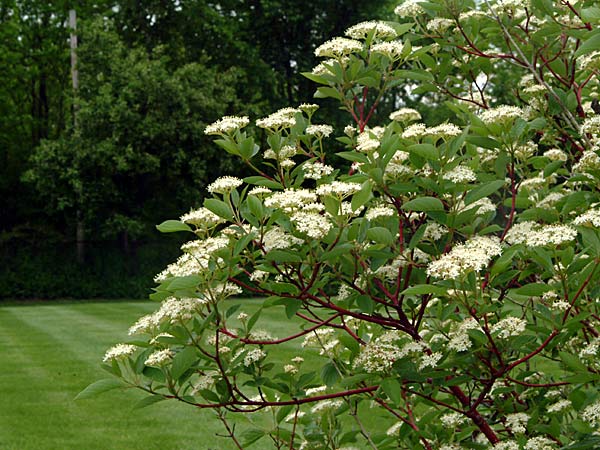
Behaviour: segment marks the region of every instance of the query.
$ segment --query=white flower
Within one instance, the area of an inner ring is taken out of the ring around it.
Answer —
[[[600,134],[600,115],[596,115],[585,119],[581,126],[581,133],[586,134],[588,133],[596,136]]]
[[[474,329],[477,330],[481,330],[479,323],[473,318],[471,317],[464,320],[458,327],[455,331],[449,333],[450,340],[448,342],[447,348],[454,351],[461,352],[466,351],[472,347],[472,343],[468,334],[468,330]]]
[[[431,222],[426,225],[426,228],[422,238],[424,239],[422,240],[436,241],[442,238],[448,231],[445,227],[435,222]]]
[[[550,439],[542,436],[537,436],[529,439],[524,447],[524,450],[554,450],[558,447],[556,443]]]
[[[373,37],[376,38],[395,38],[397,35],[396,31],[392,27],[381,21],[366,21],[352,26],[346,30],[345,35],[354,39],[364,39],[372,32],[374,32]]]
[[[523,116],[523,111],[520,107],[506,105],[502,105],[495,108],[490,109],[483,111],[479,117],[484,123],[488,125],[493,124],[503,124],[511,122],[515,119]]]
[[[424,135],[428,136],[432,136],[438,138],[442,138],[446,139],[447,138],[459,136],[462,132],[460,128],[456,125],[451,123],[445,123],[440,125],[433,127],[426,128]]]
[[[386,56],[392,60],[396,60],[400,58],[404,49],[405,44],[402,41],[396,40],[394,41],[382,42],[372,45],[371,50],[372,53],[378,53]]]
[[[286,249],[295,245],[301,245],[304,241],[290,234],[283,231],[280,227],[275,226],[268,231],[267,231],[263,237],[263,247],[266,253],[274,249]]]
[[[568,155],[563,151],[557,148],[553,148],[544,152],[543,155],[544,156],[548,158],[552,161],[565,161],[568,159]]]
[[[357,145],[356,150],[362,152],[366,153],[377,149],[381,145],[378,139],[372,137],[370,131],[364,131],[358,136],[357,141]]]
[[[516,317],[508,317],[501,320],[491,326],[490,331],[493,333],[497,333],[497,337],[500,339],[506,339],[512,336],[517,336],[524,332],[527,324],[526,320]]]
[[[448,28],[452,27],[456,24],[453,20],[445,18],[439,18],[439,17],[431,20],[427,23],[426,28],[430,31],[438,33],[444,33]]]
[[[409,17],[415,17],[425,12],[424,11],[420,4],[419,0],[406,0],[401,4],[394,9],[394,13],[402,18]]]
[[[495,450],[518,450],[521,448],[520,447],[517,442],[516,442],[512,440],[507,440],[509,441],[499,442],[501,443],[496,443],[493,448]]]
[[[596,402],[587,406],[581,413],[581,417],[584,421],[588,422],[591,427],[597,427],[600,423],[600,402]]]
[[[440,421],[444,427],[449,428],[453,430],[455,429],[466,421],[466,419],[464,415],[460,413],[456,412],[453,412],[442,415],[440,418]]]
[[[575,218],[573,222],[574,225],[600,227],[600,209],[591,209]]]
[[[353,182],[334,181],[327,184],[323,184],[317,187],[316,192],[317,195],[322,196],[326,195],[335,196],[340,198],[344,198],[353,194],[361,190],[361,184]]]
[[[477,179],[474,171],[466,166],[459,165],[447,172],[443,175],[443,179],[452,181],[454,183],[465,183],[475,181]]]
[[[524,222],[514,223],[508,231],[505,236],[505,241],[512,245],[525,243],[528,237],[539,225],[532,221],[522,221]]]
[[[263,350],[259,349],[251,349],[244,357],[243,362],[246,367],[248,367],[254,363],[266,357],[267,355]]]
[[[595,151],[589,150],[585,150],[579,160],[573,167],[573,172],[586,172],[600,170],[600,158]]]
[[[288,364],[283,367],[285,373],[294,374],[298,373],[298,368],[294,365]]]
[[[340,37],[336,37],[319,46],[314,52],[316,57],[326,57],[339,58],[355,52],[360,52],[363,48],[363,44],[359,41]]]
[[[518,434],[522,434],[527,431],[526,426],[529,419],[529,415],[525,413],[514,413],[506,415],[506,423],[508,427],[513,433]]]
[[[315,136],[319,138],[326,137],[327,137],[333,132],[333,128],[329,125],[311,125],[306,128],[306,134]]]
[[[319,110],[319,105],[315,104],[302,103],[297,108],[309,115],[312,115],[318,108]]]
[[[526,237],[525,242],[529,247],[546,246],[550,245],[554,246],[558,246],[564,243],[575,240],[577,233],[575,229],[567,225],[554,224],[552,225],[545,225],[538,229],[533,231]]]
[[[386,433],[389,436],[397,436],[398,433],[404,422],[398,421],[387,430]]]
[[[261,197],[272,193],[272,191],[268,188],[260,186],[257,186],[253,188],[248,192],[248,195],[254,195],[258,197]]]
[[[192,210],[188,213],[181,216],[180,221],[198,226],[207,229],[215,226],[226,221],[224,219],[218,216],[211,211],[203,207],[195,210]]]
[[[470,271],[480,271],[487,267],[492,258],[501,254],[502,250],[499,240],[495,237],[477,236],[472,238],[463,244],[456,245],[450,252],[443,255],[436,261],[431,262],[427,268],[427,275],[443,279],[456,279],[464,275]]]
[[[149,355],[144,364],[147,366],[151,366],[155,367],[158,366],[162,366],[168,363],[173,359],[174,353],[169,349],[162,349],[164,350],[159,350]]]
[[[388,206],[379,206],[368,209],[365,215],[365,219],[372,221],[378,218],[383,217],[393,217],[396,215],[396,211],[392,207]]]
[[[405,122],[419,120],[422,118],[419,112],[411,108],[402,108],[393,112],[389,116],[390,120],[401,122]]]
[[[327,386],[323,386],[325,385],[317,387],[306,389],[305,394],[308,397],[318,394],[324,393],[327,389]]]
[[[264,200],[265,207],[282,209],[285,213],[291,213],[303,208],[305,206],[309,204],[317,202],[317,196],[314,192],[307,189],[285,189],[284,191],[276,192]]]
[[[579,66],[582,71],[600,69],[600,51],[594,51],[579,58],[577,62]]]
[[[419,123],[408,126],[402,133],[402,138],[407,139],[420,138],[424,136],[427,128],[426,128],[425,124]]]
[[[276,130],[293,127],[296,123],[295,114],[299,112],[299,110],[295,108],[287,107],[281,109],[270,115],[264,118],[260,119],[256,121],[256,125],[261,128]]]
[[[229,176],[225,176],[219,178],[209,185],[207,189],[209,193],[219,193],[224,194],[233,190],[240,186],[243,182],[242,180],[236,177]]]
[[[443,354],[439,352],[432,352],[432,353],[428,355],[426,354],[422,356],[421,361],[419,365],[419,370],[422,370],[427,367],[435,368],[440,359],[443,357]]]
[[[546,411],[552,413],[559,412],[563,410],[567,409],[571,407],[571,401],[569,400],[563,399],[551,405],[546,408]]]
[[[246,116],[241,117],[235,116],[225,116],[212,124],[207,126],[204,132],[208,135],[212,135],[229,134],[248,125],[249,123],[249,118]]]
[[[107,362],[115,360],[125,359],[136,351],[137,349],[136,345],[124,344],[117,344],[106,351],[105,355],[102,362]]]
[[[311,408],[311,414],[317,414],[331,410],[336,409],[343,405],[343,400],[324,400],[319,402]]]
[[[309,162],[305,163],[302,167],[305,175],[305,178],[317,180],[321,179],[324,176],[330,175],[334,171],[333,167],[326,165],[319,161]]]
[[[314,239],[321,239],[326,236],[332,227],[332,225],[327,218],[319,214],[315,213],[301,211],[294,214],[291,218],[292,223],[294,224],[298,231],[305,234]]]

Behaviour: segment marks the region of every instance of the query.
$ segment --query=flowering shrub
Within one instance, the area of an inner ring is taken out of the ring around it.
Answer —
[[[195,237],[182,247],[183,255],[156,277],[155,300],[163,302],[156,313],[141,318],[129,331],[137,340],[108,349],[105,368],[122,381],[101,381],[85,390],[83,396],[117,386],[135,386],[153,395],[145,404],[172,398],[197,407],[214,409],[239,449],[263,438],[276,448],[337,449],[354,445],[379,449],[519,449],[598,448],[600,420],[599,306],[600,220],[600,119],[597,100],[600,62],[600,9],[593,1],[501,0],[481,3],[407,0],[395,9],[399,22],[365,22],[317,48],[315,54],[326,59],[306,76],[318,84],[316,98],[336,98],[354,122],[341,133],[316,120],[318,106],[307,104],[283,109],[254,123],[266,133],[267,148],[261,148],[247,131],[248,117],[225,117],[205,129],[225,151],[236,155],[257,172],[249,178],[223,177],[212,182],[204,207],[158,226],[163,232],[188,231]],[[455,114],[454,123],[424,124],[418,111],[403,106],[385,119],[376,115],[381,99],[398,98],[399,89],[433,106],[444,101]],[[254,327],[265,309],[281,307],[290,320],[288,335],[275,337]],[[228,421],[231,412],[249,414],[261,411],[269,419],[239,435]],[[224,301],[243,292],[262,297],[259,310],[251,316]],[[350,172],[330,165],[337,160],[330,149],[334,137],[348,148],[336,155],[352,163]],[[514,104],[499,104],[494,94],[503,81],[498,74],[514,77],[503,97]],[[283,345],[296,349],[297,357],[281,362],[273,350]]]

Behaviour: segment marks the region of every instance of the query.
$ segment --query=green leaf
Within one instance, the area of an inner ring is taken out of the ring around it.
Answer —
[[[381,227],[374,227],[367,230],[367,237],[374,242],[386,245],[390,245],[395,241],[395,237],[392,234],[387,228]]]
[[[166,400],[166,398],[162,396],[158,395],[152,395],[146,397],[135,403],[132,407],[133,410],[141,409],[152,405],[159,402]]]
[[[321,371],[321,378],[325,385],[332,386],[340,379],[340,375],[334,363],[331,361],[324,365]]]
[[[282,189],[283,187],[279,182],[260,176],[251,176],[243,179],[244,183],[253,185],[264,186],[273,189]]]
[[[402,295],[422,295],[429,294],[442,295],[446,295],[447,289],[443,287],[427,284],[418,285],[412,286],[408,288],[401,292]]]
[[[570,369],[575,372],[582,372],[587,373],[587,367],[580,361],[578,357],[570,353],[564,352],[559,352],[559,356],[563,363]]]
[[[395,379],[386,379],[381,383],[381,387],[383,391],[394,404],[402,404],[401,390],[401,386],[399,382]]]
[[[266,255],[266,259],[273,262],[278,263],[298,263],[302,262],[302,257],[295,253],[287,251],[281,250],[272,250]]]
[[[314,95],[315,98],[327,98],[329,97],[334,98],[338,100],[342,100],[342,96],[338,90],[334,88],[330,87],[318,87],[317,90]]]
[[[192,231],[192,229],[186,224],[180,221],[176,220],[167,220],[156,226],[159,231],[163,233],[168,233],[182,231]]]
[[[434,145],[430,144],[415,144],[408,147],[407,149],[410,153],[414,153],[424,158],[432,160],[439,160],[439,151]]]
[[[188,275],[190,276],[177,277],[172,280],[169,284],[167,288],[169,291],[174,292],[180,290],[192,289],[196,288],[201,281],[200,277],[196,275]]]
[[[408,79],[418,81],[434,81],[434,78],[432,74],[424,70],[397,70],[394,74],[399,78]]]
[[[171,375],[174,379],[179,379],[197,360],[197,355],[194,347],[186,347],[175,355],[172,362]]]
[[[584,42],[575,53],[576,58],[596,50],[600,47],[600,30],[594,30],[593,35]]]
[[[553,288],[544,283],[531,283],[518,288],[513,291],[515,294],[527,296],[540,296],[549,291]]]
[[[88,386],[75,397],[75,400],[80,400],[85,399],[92,398],[102,393],[115,389],[122,388],[126,386],[121,380],[114,378],[108,378],[106,379],[99,380],[93,383]]]
[[[417,211],[443,211],[444,209],[443,203],[437,198],[433,197],[420,197],[407,202],[402,205],[402,210]]]
[[[356,299],[357,303],[357,304],[361,311],[367,314],[372,314],[374,310],[375,302],[367,295],[361,295]]]
[[[204,206],[211,211],[217,215],[227,220],[233,220],[233,212],[230,206],[221,200],[211,198],[204,201]]]
[[[354,194],[352,198],[351,205],[352,210],[355,211],[359,209],[362,206],[367,203],[372,196],[372,184],[370,180],[366,180],[362,185],[360,191]]]
[[[466,194],[464,202],[466,206],[480,199],[488,196],[492,194],[505,185],[507,183],[503,180],[495,180],[481,185],[471,190]]]
[[[256,428],[252,428],[244,431],[240,436],[242,443],[242,447],[248,447],[256,442],[266,435],[266,431]]]

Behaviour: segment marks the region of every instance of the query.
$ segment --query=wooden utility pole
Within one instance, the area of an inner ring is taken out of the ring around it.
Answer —
[[[73,133],[78,133],[78,110],[77,97],[79,85],[77,62],[77,47],[78,43],[76,31],[76,12],[74,8],[69,11],[70,43],[71,69],[71,73],[73,93],[73,106],[72,110],[73,120]],[[77,259],[79,263],[83,263],[85,255],[85,230],[81,205],[81,191],[78,194],[78,204],[76,212],[76,235]]]

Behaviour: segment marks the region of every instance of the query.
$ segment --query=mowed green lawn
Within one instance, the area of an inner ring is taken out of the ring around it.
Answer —
[[[109,346],[127,339],[127,329],[138,317],[155,310],[158,304],[149,302],[106,302],[102,303],[71,303],[0,306],[0,450],[57,449],[105,450],[114,449],[234,449],[227,439],[216,437],[215,433],[222,433],[222,427],[211,411],[199,410],[176,402],[166,401],[141,410],[133,410],[132,405],[144,397],[144,393],[134,390],[108,392],[94,399],[74,401],[75,396],[90,383],[110,376],[99,367],[105,351]],[[273,334],[284,336],[290,324],[278,319],[279,311],[275,308],[267,310],[264,324]],[[244,300],[243,310],[251,314],[256,309],[257,301]],[[290,349],[282,348],[281,359],[293,356]]]

